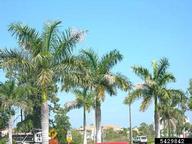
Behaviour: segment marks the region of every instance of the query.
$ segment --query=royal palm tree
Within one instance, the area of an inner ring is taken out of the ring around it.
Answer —
[[[185,121],[186,118],[184,114],[186,109],[187,99],[187,98],[184,93],[180,90],[169,90],[171,91],[167,94],[171,94],[170,98],[162,99],[159,104],[160,119],[161,123],[163,123],[164,132],[166,133],[166,127],[167,129],[167,136],[170,137],[174,135],[172,135],[171,134],[171,129],[173,134],[174,131],[177,132],[177,134],[182,132],[176,131],[179,130],[184,125]]]
[[[178,126],[184,125],[185,120],[185,116],[182,111],[177,108],[169,106],[164,106],[164,108],[160,109],[160,113],[161,117],[160,120],[162,124],[163,122],[163,129],[164,131],[167,135],[167,137],[173,137],[173,133],[178,129]],[[166,131],[167,129],[167,133]]]
[[[74,92],[76,99],[73,101],[69,102],[65,104],[65,108],[68,110],[71,110],[77,108],[83,107],[83,125],[84,135],[83,144],[87,144],[87,136],[86,125],[87,127],[86,122],[86,114],[87,110],[89,112],[92,106],[93,108],[94,104],[94,93],[85,88],[81,89],[83,90],[78,89],[74,90]]]
[[[111,95],[116,95],[116,89],[119,88],[126,90],[129,88],[129,82],[126,77],[120,74],[118,74],[112,73],[112,69],[118,62],[122,60],[122,55],[116,50],[111,51],[102,57],[100,59],[99,56],[92,50],[82,50],[80,55],[79,58],[81,62],[81,74],[84,78],[80,82],[84,83],[84,87],[85,86],[89,89],[94,91],[96,95],[94,99],[95,103],[94,105],[95,109],[95,116],[96,134],[95,138],[96,142],[101,142],[101,104],[103,100],[104,102],[105,96],[105,92],[106,92]]]
[[[9,115],[8,129],[9,137],[9,144],[12,144],[12,133],[13,123],[14,107],[19,107],[27,110],[28,112],[30,109],[30,101],[25,99],[23,96],[25,95],[27,89],[23,88],[17,87],[14,81],[6,81],[5,83],[1,83],[0,86],[0,99],[2,102],[2,104],[1,104],[5,112],[7,112]]]
[[[69,29],[63,32],[59,31],[58,27],[62,21],[56,21],[50,22],[45,24],[43,31],[41,35],[33,28],[30,28],[29,26],[18,23],[11,24],[9,27],[9,31],[15,36],[21,49],[21,50],[15,49],[17,50],[9,50],[5,49],[0,51],[0,65],[7,71],[12,73],[16,76],[21,72],[28,74],[33,73],[35,84],[40,89],[41,99],[41,123],[43,144],[48,144],[49,121],[49,117],[48,112],[49,114],[48,103],[48,97],[52,91],[50,91],[50,87],[53,87],[59,77],[59,70],[67,71],[71,64],[73,64],[73,61],[71,57],[71,53],[73,49],[76,44],[81,38],[81,37],[84,32],[78,32],[74,33]]]
[[[124,101],[125,102],[123,103],[128,105],[129,113],[129,140],[130,144],[134,143],[132,141],[132,121],[131,108],[131,103],[128,103],[127,98],[127,96]],[[129,91],[128,98],[130,93]]]
[[[160,136],[160,114],[158,108],[159,102],[163,99],[170,99],[171,95],[170,93],[173,92],[175,93],[175,91],[167,88],[167,84],[170,82],[175,82],[175,78],[172,73],[168,72],[167,70],[169,66],[169,63],[167,58],[161,58],[159,62],[155,61],[152,64],[152,73],[150,73],[150,71],[148,69],[141,66],[135,66],[132,68],[135,74],[140,77],[143,81],[143,83],[142,84],[138,84],[135,86],[135,90],[130,94],[127,100],[128,100],[128,103],[132,103],[135,99],[139,98],[143,98],[143,101],[140,107],[141,112],[142,111],[145,111],[148,107],[153,99],[154,103],[154,113],[155,133],[155,137],[159,138]]]

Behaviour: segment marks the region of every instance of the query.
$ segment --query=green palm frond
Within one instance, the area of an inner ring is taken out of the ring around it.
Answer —
[[[117,87],[116,89],[115,85],[112,85],[104,84],[104,88],[107,93],[111,96],[117,95]],[[105,96],[104,95],[100,97],[103,102],[105,100]]]
[[[152,77],[150,73],[147,69],[140,66],[133,66],[132,68],[134,73],[139,76],[142,80],[151,79]]]
[[[165,75],[169,66],[169,62],[167,58],[161,58],[158,64],[157,73],[158,74],[153,77],[156,79],[158,79],[162,77],[163,75],[164,77],[164,73]]]
[[[42,45],[40,36],[39,35],[37,31],[36,33],[36,30],[20,23],[12,23],[9,27],[8,31],[9,30],[12,34],[14,36],[15,36],[18,41],[18,42],[20,45],[22,47],[26,49],[31,51],[34,54],[38,53],[41,49],[41,45]]]
[[[186,102],[187,98],[183,92],[181,90],[169,89],[161,88],[163,89],[159,90],[159,94],[160,98],[159,96],[161,102],[165,104],[172,102],[171,103],[172,107],[174,107],[179,104],[181,104],[181,102],[184,103]]]
[[[152,63],[153,73],[153,77],[157,77],[158,73],[158,62],[155,60],[153,60]]]
[[[176,79],[172,73],[165,73],[165,74],[160,77],[162,78],[159,78],[158,84],[160,85],[164,85],[170,82],[175,82],[176,80]]]
[[[7,69],[16,70],[21,70],[28,71],[34,66],[32,66],[28,57],[28,55],[25,55],[27,54],[21,51],[16,50],[12,50],[4,49],[6,50],[1,50],[0,53],[0,66],[3,68],[9,70]]]
[[[59,25],[60,23],[61,25],[61,21],[54,21],[52,22],[47,23],[44,25],[43,34],[42,32],[43,45],[44,51],[50,51],[53,46],[54,46],[57,36],[58,29],[57,29]]]
[[[157,91],[156,94],[160,97],[158,98],[162,101],[166,101],[171,100],[172,96],[169,90],[170,89],[163,88],[159,88],[155,90]]]
[[[25,94],[29,94],[26,88],[25,87],[21,88],[16,85],[14,81],[6,81],[5,83],[1,83],[0,86],[0,100],[3,101],[2,106],[3,106],[5,110],[9,110],[13,107],[15,106],[25,109],[27,111],[31,111],[31,108],[28,106],[31,105],[30,100],[25,99],[24,96]],[[21,92],[22,90],[22,94]]]
[[[78,37],[82,37],[80,36],[84,34],[82,33],[85,33],[85,31],[81,31],[75,34],[72,34],[70,29],[65,30],[67,31],[61,33],[61,34],[57,36],[57,39],[54,45],[55,51],[54,55],[55,55],[57,61],[61,61],[63,59],[68,58],[71,54],[73,49],[79,41]]]
[[[83,104],[81,105],[87,109],[85,110],[88,110],[89,111],[91,107],[95,106],[94,105],[94,103],[95,93],[93,91],[89,90],[86,88],[82,88],[81,90],[79,89],[75,89],[74,92],[76,99],[78,102],[78,103]]]
[[[82,59],[81,61],[78,57],[74,56],[71,56],[71,57],[63,59],[59,64],[55,64],[53,68],[57,75],[61,75],[66,73],[69,72],[74,73],[72,72],[78,73],[76,72],[83,73],[82,68],[83,68],[83,64]]]
[[[147,95],[143,97],[143,100],[141,105],[140,108],[141,111],[145,111],[149,106],[152,102],[152,97],[149,95]]]
[[[92,80],[93,81],[89,76],[88,77],[86,73],[82,73],[81,71],[74,69],[75,70],[65,71],[66,72],[62,75],[61,73],[61,83],[63,84],[62,86],[62,90],[69,91],[71,89],[73,89],[77,87],[87,87],[92,88],[93,86]]]
[[[116,66],[117,62],[121,61],[123,57],[118,50],[114,49],[116,50],[111,51],[102,57],[101,62],[100,60],[99,67],[100,71],[104,73],[108,72],[108,70],[114,67],[115,64]]]
[[[172,106],[180,105],[182,110],[184,110],[184,112],[187,108],[187,103],[188,99],[185,93],[181,90],[170,89],[170,93],[172,96],[172,100],[173,98],[172,102]]]
[[[83,88],[81,89],[74,89],[74,91],[73,91],[75,95],[76,99],[73,101],[69,102],[65,104],[65,107],[68,111],[74,109],[78,108],[85,107],[88,112],[91,108],[92,107],[94,106],[94,99],[95,97],[94,92],[90,91],[87,90],[89,89]]]
[[[91,68],[94,70],[96,70],[98,65],[98,61],[99,61],[98,57],[94,51],[90,49],[88,50],[82,50],[81,52],[83,56],[82,58],[86,60],[85,62],[87,62],[87,63],[90,67]]]
[[[123,75],[119,73],[118,72],[115,76],[114,74],[115,79],[115,83],[117,86],[119,88],[125,91],[126,91],[131,88],[131,83],[126,76]]]
[[[76,75],[72,75],[74,76],[70,75],[68,77],[65,73],[65,77],[62,77],[60,81],[61,81],[62,84],[61,91],[69,92],[70,90],[75,88],[78,87],[77,83],[79,83],[79,77]]]
[[[45,69],[41,70],[41,71],[38,76],[37,84],[41,86],[45,86],[49,85],[52,81],[53,75],[53,71],[49,69]]]
[[[126,104],[131,104],[137,99],[141,98],[142,96],[142,94],[143,90],[141,89],[136,89],[131,92],[129,94],[125,99],[124,102]]]

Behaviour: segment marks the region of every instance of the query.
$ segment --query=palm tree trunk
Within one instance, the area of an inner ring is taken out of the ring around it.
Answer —
[[[101,143],[101,105],[99,101],[97,99],[96,101],[95,116],[96,131],[96,139],[95,137],[96,143]]]
[[[154,114],[155,128],[155,136],[156,138],[160,138],[160,122],[158,109],[157,104],[157,96],[155,96],[154,104],[155,108]]]
[[[20,109],[21,121],[22,123],[23,119],[23,111],[24,110]]]
[[[163,134],[164,136],[162,137],[166,137],[166,129],[165,124],[165,120],[163,120]]]
[[[49,132],[49,112],[48,105],[48,101],[47,101],[43,102],[43,103],[41,107],[41,120],[42,134],[42,144],[48,144],[49,142],[48,134]]]
[[[83,144],[87,144],[87,137],[86,124],[86,109],[84,105],[83,110],[83,116],[84,114],[83,121],[84,133],[84,137]]]
[[[172,136],[171,135],[171,132],[170,129],[171,131],[170,126],[170,120],[168,118],[168,137]]]
[[[8,124],[8,130],[9,140],[8,144],[12,144],[12,135],[13,121],[13,116],[11,114]]]
[[[131,104],[129,104],[129,118],[130,132],[130,139],[129,137],[130,141],[130,144],[132,144],[132,129],[131,116]]]

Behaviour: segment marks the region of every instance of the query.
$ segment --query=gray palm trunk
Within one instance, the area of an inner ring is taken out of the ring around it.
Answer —
[[[155,136],[156,138],[160,138],[160,126],[159,113],[157,112],[156,111],[154,115],[155,123]]]
[[[130,129],[129,136],[130,144],[132,144],[132,125],[131,112],[131,104],[129,104],[129,125]]]
[[[49,139],[48,135],[49,131],[49,112],[48,105],[48,101],[47,101],[43,102],[43,103],[41,107],[41,120],[42,134],[42,144],[48,144],[49,143]]]
[[[155,128],[155,136],[156,138],[160,138],[160,118],[157,105],[157,97],[155,97],[155,102],[154,103],[155,109],[154,114]]]
[[[12,144],[13,143],[12,140],[12,135],[13,121],[13,116],[11,115],[9,119],[8,126],[8,136],[9,134],[8,138],[9,136],[8,144]]]
[[[95,137],[96,143],[101,143],[101,106],[100,102],[97,101],[96,104],[95,113],[95,117],[96,131],[96,139]]]
[[[166,127],[165,120],[163,120],[163,121],[163,130],[164,134],[163,134],[165,138],[167,135]]]
[[[84,114],[83,121],[84,135],[83,144],[87,144],[87,136],[86,123],[86,109],[84,105],[83,112],[83,116]]]

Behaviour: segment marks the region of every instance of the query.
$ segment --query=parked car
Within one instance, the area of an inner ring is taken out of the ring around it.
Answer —
[[[133,143],[140,144],[147,144],[147,137],[145,136],[136,136],[138,137],[133,138]]]

